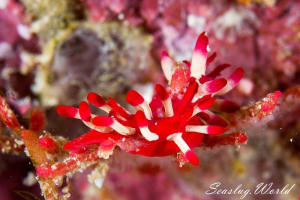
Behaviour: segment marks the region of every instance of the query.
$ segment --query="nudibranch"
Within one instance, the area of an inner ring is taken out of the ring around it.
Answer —
[[[237,106],[233,102],[217,98],[217,96],[227,93],[237,85],[243,76],[244,73],[242,68],[236,68],[229,77],[221,78],[221,71],[230,66],[226,64],[220,65],[206,75],[206,69],[216,56],[216,52],[208,56],[208,39],[204,32],[198,38],[193,52],[191,61],[176,62],[169,56],[167,52],[162,52],[161,64],[164,75],[169,85],[165,87],[159,84],[155,85],[155,93],[151,102],[147,102],[137,91],[132,90],[127,93],[126,100],[136,111],[131,113],[121,106],[112,98],[105,99],[99,95],[93,92],[89,93],[86,101],[81,102],[78,108],[63,105],[57,106],[57,113],[65,117],[69,117],[79,119],[87,126],[91,129],[89,132],[65,144],[64,149],[74,153],[80,154],[92,145],[99,145],[99,151],[103,151],[118,146],[123,150],[133,154],[137,154],[145,156],[166,156],[179,153],[184,160],[189,162],[194,165],[199,165],[199,160],[196,154],[192,149],[201,145],[204,135],[216,135],[225,133],[228,129],[226,120],[209,109],[216,103],[224,110],[230,110]],[[93,115],[87,102],[94,106],[106,112],[106,116]]]

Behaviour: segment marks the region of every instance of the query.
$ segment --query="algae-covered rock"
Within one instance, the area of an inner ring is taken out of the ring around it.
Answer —
[[[82,3],[78,0],[33,0],[35,1],[29,0],[21,0],[25,8],[25,12],[32,16],[31,17],[33,22],[32,25],[32,31],[38,34],[41,41],[49,39],[57,34],[59,30],[67,28],[70,23],[71,22],[82,18],[84,14]]]
[[[150,68],[153,62],[149,52],[151,47],[152,37],[144,33],[142,29],[138,28],[133,28],[124,23],[116,22],[100,23],[87,22],[83,23],[77,23],[58,37],[49,42],[48,47],[44,49],[44,56],[41,60],[42,66],[38,68],[38,74],[36,77],[35,92],[40,95],[43,105],[50,106],[60,103],[69,104],[74,104],[83,99],[90,91],[94,91],[106,97],[111,96],[118,98],[124,96],[124,92],[130,88],[135,83],[146,79]]]

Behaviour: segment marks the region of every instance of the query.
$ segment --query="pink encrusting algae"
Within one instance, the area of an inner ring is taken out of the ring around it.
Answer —
[[[91,131],[65,144],[64,149],[76,153],[81,153],[91,145],[98,144],[100,147],[108,141],[113,144],[112,147],[117,145],[122,149],[131,153],[147,156],[165,156],[181,152],[184,159],[194,165],[199,165],[198,157],[192,149],[201,145],[204,135],[217,135],[222,134],[227,131],[226,122],[223,118],[208,110],[214,103],[217,98],[217,96],[228,92],[236,86],[243,76],[243,68],[238,68],[227,78],[219,78],[220,72],[228,65],[220,65],[213,71],[206,76],[205,73],[207,66],[215,58],[216,54],[208,55],[208,39],[204,32],[198,38],[196,43],[191,62],[185,61],[181,63],[177,63],[169,56],[167,52],[163,52],[161,62],[164,74],[169,83],[168,88],[158,84],[155,86],[156,96],[160,98],[160,102],[153,102],[159,99],[154,97],[150,104],[137,92],[132,90],[127,93],[126,99],[128,103],[136,109],[136,113],[130,113],[111,98],[106,100],[96,93],[90,92],[86,100],[94,106],[108,113],[108,116],[98,116],[91,113],[87,102],[81,102],[78,108],[62,105],[57,107],[57,113],[63,116],[80,119]],[[236,105],[224,102],[224,104],[229,106]]]

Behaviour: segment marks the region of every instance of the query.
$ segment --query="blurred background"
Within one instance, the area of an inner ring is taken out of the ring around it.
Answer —
[[[288,194],[281,195],[275,194],[248,195],[242,199],[269,200],[297,200],[300,196],[300,14],[300,1],[296,0],[0,0],[0,94],[6,97],[10,105],[18,115],[21,122],[26,122],[27,113],[34,105],[45,111],[47,124],[45,129],[55,135],[60,135],[71,139],[87,131],[82,124],[57,116],[55,109],[58,104],[72,105],[76,106],[91,90],[107,97],[113,97],[123,104],[128,89],[135,89],[146,95],[151,95],[153,83],[164,81],[160,65],[160,53],[165,50],[178,61],[190,59],[198,35],[205,31],[209,37],[210,49],[218,53],[213,65],[227,63],[237,67],[243,67],[245,74],[238,87],[225,96],[241,105],[248,105],[277,90],[283,92],[283,98],[272,116],[270,122],[261,127],[247,127],[248,144],[240,146],[229,146],[213,149],[200,149],[196,150],[200,160],[200,167],[187,166],[180,168],[174,163],[173,158],[147,158],[117,151],[109,161],[109,169],[101,188],[89,183],[87,176],[90,170],[75,174],[72,180],[74,187],[71,199],[97,200],[123,200],[207,200],[240,199],[242,195],[205,195],[211,184],[218,182],[222,183],[219,189],[236,189],[241,183],[243,188],[254,190],[259,183],[273,184],[273,188],[293,187]],[[16,155],[3,152],[0,156],[0,192],[2,200],[29,199],[42,199],[38,183],[35,179],[35,170],[29,159],[24,154]],[[0,124],[1,133],[5,134],[8,130]]]

